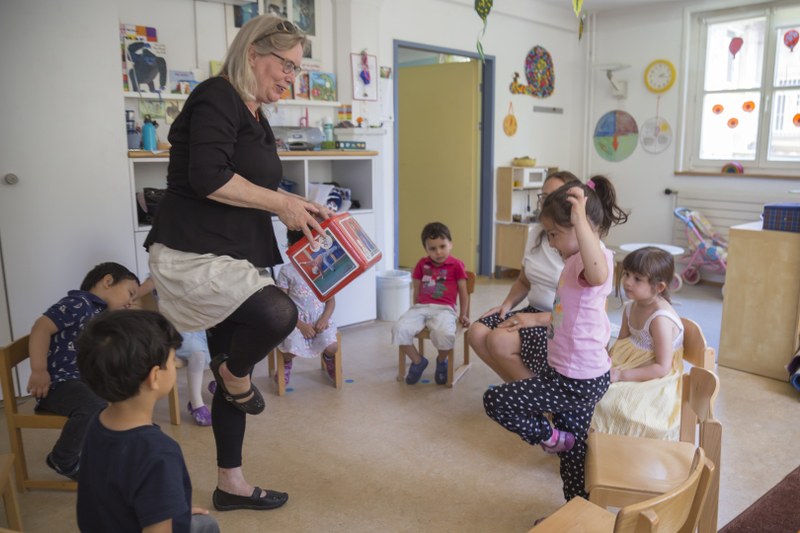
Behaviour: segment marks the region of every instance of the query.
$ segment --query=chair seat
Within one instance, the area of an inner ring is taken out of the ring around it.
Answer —
[[[575,497],[561,507],[532,529],[528,533],[608,533],[614,530],[616,515],[580,497]]]
[[[640,493],[660,494],[672,490],[686,479],[690,471],[696,447],[691,443],[644,438],[633,439],[629,437],[596,432],[592,432],[587,439],[587,446],[593,452],[587,455],[585,467],[586,473],[586,489],[590,494],[597,488]],[[645,495],[635,500],[640,501],[648,497]],[[625,468],[619,468],[624,463]]]

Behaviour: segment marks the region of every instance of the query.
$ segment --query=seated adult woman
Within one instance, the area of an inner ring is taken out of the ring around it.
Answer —
[[[490,309],[471,325],[468,332],[468,342],[480,358],[506,382],[531,378],[542,370],[547,360],[547,334],[546,327],[549,323],[556,287],[564,264],[558,252],[548,244],[540,223],[535,223],[529,233],[520,273],[501,305]],[[563,185],[579,179],[569,171],[560,171],[547,177],[539,195],[539,207],[548,195]],[[517,311],[510,312],[527,297],[529,305]]]

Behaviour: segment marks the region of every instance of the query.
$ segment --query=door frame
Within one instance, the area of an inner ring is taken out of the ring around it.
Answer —
[[[480,192],[478,226],[479,234],[478,273],[484,275],[492,275],[494,185],[493,180],[494,102],[495,68],[495,56],[485,54],[481,80],[480,153],[481,160],[479,174]],[[478,52],[459,50],[400,40],[393,40],[393,89],[395,97],[394,102],[394,159],[393,163],[394,183],[394,269],[399,266],[399,159],[398,155],[399,135],[399,70],[398,59],[400,47],[428,52],[455,55],[480,59]]]

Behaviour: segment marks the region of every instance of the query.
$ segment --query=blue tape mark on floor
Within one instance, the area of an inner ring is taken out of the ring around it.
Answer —
[[[355,380],[353,379],[345,379],[344,382],[347,383],[354,383]]]
[[[430,380],[428,379],[423,379],[422,378],[421,383],[426,384],[430,383]]]
[[[293,392],[295,389],[292,387],[287,387],[285,390],[285,392]]]

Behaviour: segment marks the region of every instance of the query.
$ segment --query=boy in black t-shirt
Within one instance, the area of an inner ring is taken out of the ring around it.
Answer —
[[[82,532],[146,532],[169,531],[189,533],[218,533],[218,525],[206,510],[191,507],[192,486],[179,445],[151,422],[155,403],[169,393],[176,381],[175,350],[181,343],[181,336],[166,318],[154,311],[124,310],[104,314],[91,321],[77,340],[79,370],[83,379],[96,394],[111,403],[90,422],[83,447],[77,505],[78,526]]]

